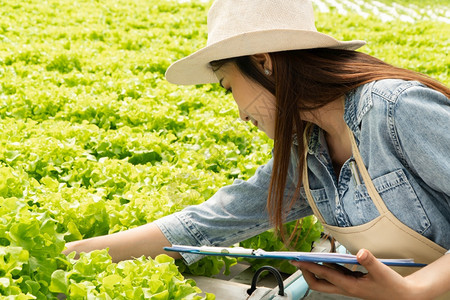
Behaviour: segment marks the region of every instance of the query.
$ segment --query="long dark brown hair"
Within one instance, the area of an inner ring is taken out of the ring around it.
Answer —
[[[275,96],[277,109],[276,116],[274,140],[273,169],[267,202],[267,207],[271,221],[285,242],[289,242],[282,229],[284,218],[284,212],[290,208],[283,207],[283,199],[287,176],[294,133],[298,135],[299,163],[297,167],[299,176],[295,192],[292,196],[290,207],[298,198],[302,181],[303,160],[305,148],[302,138],[306,123],[300,117],[299,112],[319,108],[341,97],[359,86],[372,81],[390,78],[419,81],[425,85],[442,93],[450,99],[450,89],[444,85],[429,77],[413,71],[393,66],[367,54],[355,51],[330,49],[322,48],[269,53],[273,67],[273,76],[268,76],[263,73],[255,60],[250,56],[246,56],[210,62],[213,70],[217,70],[227,63],[235,63],[243,75],[259,84]]]

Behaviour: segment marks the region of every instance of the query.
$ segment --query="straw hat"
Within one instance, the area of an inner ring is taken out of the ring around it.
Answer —
[[[209,64],[212,61],[227,58],[264,53],[298,49],[327,48],[354,50],[364,45],[365,41],[339,41],[328,35],[318,32],[315,26],[312,4],[309,0],[216,0],[210,8],[207,21],[208,27],[208,35],[207,46],[182,59],[175,62],[166,70],[166,78],[169,82],[186,85],[218,82]]]

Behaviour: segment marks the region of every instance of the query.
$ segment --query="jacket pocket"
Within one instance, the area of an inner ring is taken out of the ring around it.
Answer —
[[[325,188],[321,188],[323,189],[314,189],[310,190],[311,194],[318,209],[325,221],[328,225],[337,225],[331,205],[329,197],[327,195]]]
[[[428,217],[420,201],[408,180],[403,170],[399,169],[382,176],[372,179],[374,185],[385,204],[391,213],[404,224],[417,232],[421,234],[429,228],[430,222]],[[378,211],[368,193],[365,184],[357,185],[354,195],[354,201],[356,210],[355,214],[350,214],[352,225],[360,225],[369,222],[379,215]]]

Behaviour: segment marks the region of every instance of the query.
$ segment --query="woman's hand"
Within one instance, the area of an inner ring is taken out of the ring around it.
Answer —
[[[326,293],[339,294],[366,299],[407,299],[411,300],[416,299],[433,299],[438,296],[450,291],[450,255],[445,255],[431,264],[412,274],[406,277],[403,277],[376,259],[369,250],[361,249],[357,255],[357,259],[360,264],[365,267],[368,273],[353,272],[339,268],[305,262],[290,262],[294,265],[300,268],[306,281],[311,289]]]

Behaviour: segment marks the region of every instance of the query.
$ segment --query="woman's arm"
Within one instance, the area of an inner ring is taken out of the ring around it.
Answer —
[[[171,246],[171,244],[166,238],[156,224],[151,223],[135,228],[108,235],[96,237],[84,240],[71,242],[66,244],[67,249],[62,253],[68,254],[76,250],[77,254],[77,257],[80,252],[89,252],[98,249],[102,249],[109,248],[109,252],[114,262],[139,257],[143,255],[153,257],[163,253],[175,258],[181,258],[180,254],[175,252],[165,252],[162,247]]]
[[[109,248],[109,252],[114,262],[144,255],[153,257],[159,254],[164,253],[176,258],[183,258],[186,263],[190,264],[201,258],[201,256],[186,253],[180,254],[172,252],[164,252],[163,247],[174,244],[198,246],[202,245],[215,246],[229,246],[265,231],[271,228],[266,211],[266,202],[272,167],[272,159],[267,164],[258,168],[254,176],[247,181],[237,180],[231,185],[221,188],[208,200],[198,205],[190,206],[179,212],[164,217],[149,224],[121,232],[69,243],[64,253],[67,254],[73,251],[80,252],[88,252],[93,250]],[[287,214],[286,221],[294,220],[312,214],[311,210],[306,201],[299,199]],[[290,179],[286,188],[286,207],[288,207],[294,186],[294,180]]]
[[[358,252],[357,257],[359,263],[367,269],[368,273],[362,276],[357,273],[353,275],[348,271],[344,272],[336,269],[314,263],[298,262],[292,262],[292,264],[300,268],[304,277],[311,289],[327,293],[339,294],[366,299],[395,299],[399,300],[404,299],[412,300],[417,299],[423,300],[428,299],[434,299],[450,291],[450,255],[446,254],[437,260],[409,276],[403,277],[388,267],[377,260],[368,250],[363,249]]]

